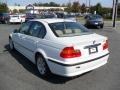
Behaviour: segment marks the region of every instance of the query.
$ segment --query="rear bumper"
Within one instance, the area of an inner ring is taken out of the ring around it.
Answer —
[[[93,60],[89,60],[85,62],[73,64],[64,64],[52,61],[53,60],[48,60],[48,65],[52,73],[62,76],[69,77],[76,76],[84,73],[95,69],[101,66],[102,66],[107,63],[108,57],[109,57],[109,53],[107,54],[106,54],[100,57],[92,59]]]

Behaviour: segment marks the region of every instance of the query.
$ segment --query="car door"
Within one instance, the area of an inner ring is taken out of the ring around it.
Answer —
[[[28,57],[29,55],[29,59],[32,60],[33,63],[34,61],[33,62],[34,58],[34,53],[37,48],[37,44],[41,39],[42,38],[45,36],[46,30],[43,24],[39,22],[35,21],[32,21],[32,24],[30,28],[28,33],[28,37],[26,37],[26,40],[24,44],[26,47],[28,51],[26,53]]]
[[[26,38],[28,35],[28,31],[30,27],[31,23],[32,22],[28,22],[23,24],[22,24],[18,32],[13,34],[12,38],[13,38],[15,48],[24,55],[26,56],[27,51],[26,48],[28,46],[25,46],[26,40],[27,42]]]

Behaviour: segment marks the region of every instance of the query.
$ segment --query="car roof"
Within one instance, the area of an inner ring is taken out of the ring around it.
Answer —
[[[41,22],[42,21],[43,22],[50,23],[63,22],[75,22],[75,21],[67,19],[63,19],[54,18],[50,19],[34,19],[30,21],[37,21]]]

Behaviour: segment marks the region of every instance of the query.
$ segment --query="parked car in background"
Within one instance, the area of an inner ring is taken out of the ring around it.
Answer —
[[[103,20],[102,16],[93,14],[88,14],[90,15],[86,15],[85,18],[85,25],[86,27],[90,27],[91,26],[92,27],[103,28],[104,24],[104,20]]]
[[[46,18],[50,19],[51,18],[58,18],[53,14],[44,14],[43,13],[42,18],[46,19]]]
[[[50,13],[43,13],[39,14],[26,14],[26,21],[25,19],[26,22],[31,20],[34,19],[43,19],[50,18],[48,19],[52,18],[56,18],[54,14]]]
[[[64,15],[64,19],[68,19],[71,20],[76,21],[76,16],[74,15]]]
[[[7,13],[0,13],[0,23],[2,23],[7,24],[9,20],[9,14]]]
[[[25,22],[26,15],[24,14],[13,14],[11,15],[10,16],[9,23],[21,23]]]
[[[60,13],[56,13],[57,17],[57,18],[61,18],[71,20],[76,21],[76,17],[77,16],[68,14]]]
[[[108,45],[108,41],[107,37],[103,36],[97,34],[92,32],[79,23],[72,20],[62,19],[34,19],[22,24],[19,30],[14,30],[14,32],[10,34],[9,39],[10,50],[14,50],[15,49],[21,53],[37,66],[37,68],[41,76],[49,76],[50,72],[51,72],[58,75],[69,77],[75,76],[95,69],[106,64],[109,56]]]
[[[26,13],[26,17],[25,22],[27,22],[28,21],[36,18],[36,14],[32,14],[28,13],[27,15]]]

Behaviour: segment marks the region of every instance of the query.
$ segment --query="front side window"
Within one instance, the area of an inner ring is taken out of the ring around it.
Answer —
[[[91,31],[87,29],[83,26],[80,24],[76,22],[59,22],[55,23],[50,23],[49,25],[54,34],[58,37],[63,37],[74,36],[78,36],[83,34],[87,34],[91,32]]]

